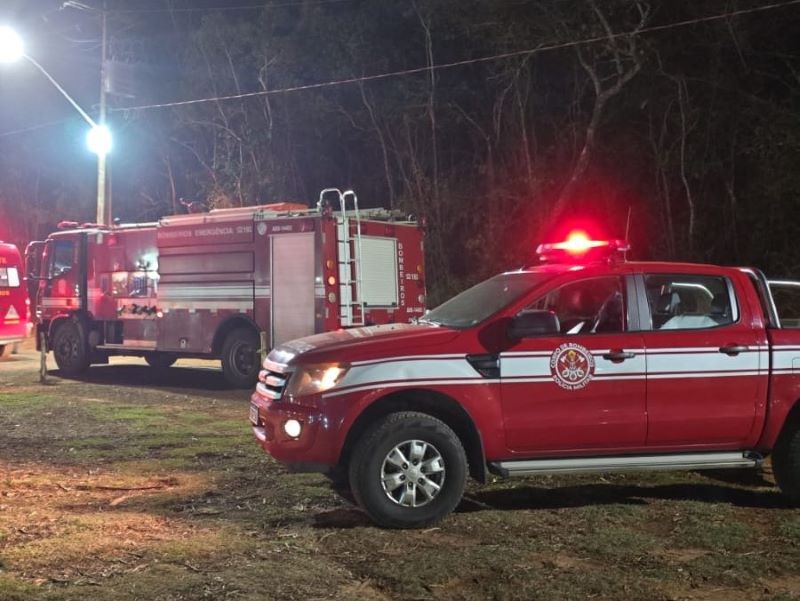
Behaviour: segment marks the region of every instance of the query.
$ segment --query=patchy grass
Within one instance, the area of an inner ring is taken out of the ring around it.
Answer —
[[[255,443],[247,423],[247,393],[224,390],[218,371],[177,368],[158,376],[136,361],[94,369],[83,383],[53,377],[47,386],[37,385],[35,357],[26,366],[20,358],[12,371],[0,365],[0,597],[1,601],[248,599],[320,599],[382,601],[391,599],[480,600],[548,600],[572,599],[785,601],[800,600],[800,511],[787,507],[767,480],[727,474],[656,473],[592,477],[558,477],[497,481],[485,487],[471,486],[459,510],[438,527],[420,531],[389,531],[374,528],[362,513],[332,493],[324,476],[288,473],[263,454]]]

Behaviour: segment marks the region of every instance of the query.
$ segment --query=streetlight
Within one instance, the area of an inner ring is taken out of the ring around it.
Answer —
[[[91,128],[87,135],[87,147],[98,156],[97,223],[106,223],[105,212],[106,170],[106,155],[110,151],[112,143],[111,133],[105,124],[105,93],[101,90],[101,106],[99,123],[94,121],[47,71],[34,59],[24,51],[24,44],[21,38],[14,30],[7,26],[0,26],[0,63],[11,63],[23,58],[37,68],[78,112]]]

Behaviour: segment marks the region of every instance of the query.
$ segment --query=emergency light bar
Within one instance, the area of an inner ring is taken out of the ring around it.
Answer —
[[[616,255],[631,250],[628,242],[621,239],[599,240],[593,240],[588,237],[585,232],[577,231],[569,234],[566,240],[559,242],[540,244],[537,248],[536,252],[541,262],[570,262],[577,261],[581,262],[605,259],[613,259]]]

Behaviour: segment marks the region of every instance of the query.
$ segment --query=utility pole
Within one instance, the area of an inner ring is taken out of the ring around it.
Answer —
[[[96,222],[100,224],[110,224],[111,220],[111,199],[106,197],[107,188],[106,165],[106,153],[98,153],[97,174],[97,193]],[[102,11],[102,33],[100,79],[100,96],[98,126],[105,128],[106,124],[107,104],[106,100],[107,66],[107,18],[106,3],[104,0]]]

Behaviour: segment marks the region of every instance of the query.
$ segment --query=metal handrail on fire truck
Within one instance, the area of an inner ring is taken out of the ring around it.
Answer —
[[[342,191],[336,188],[327,188],[320,192],[319,206],[322,206],[323,198],[327,193],[336,193],[339,199],[340,215],[336,217],[340,237],[339,242],[342,248],[342,252],[338,260],[339,270],[341,321],[341,327],[365,325],[365,307],[362,295],[361,262],[362,250],[361,221],[357,196],[353,190]],[[347,203],[348,196],[352,198],[353,214],[355,221],[355,238],[351,239],[351,224],[348,218]],[[355,248],[350,245],[354,240]]]

